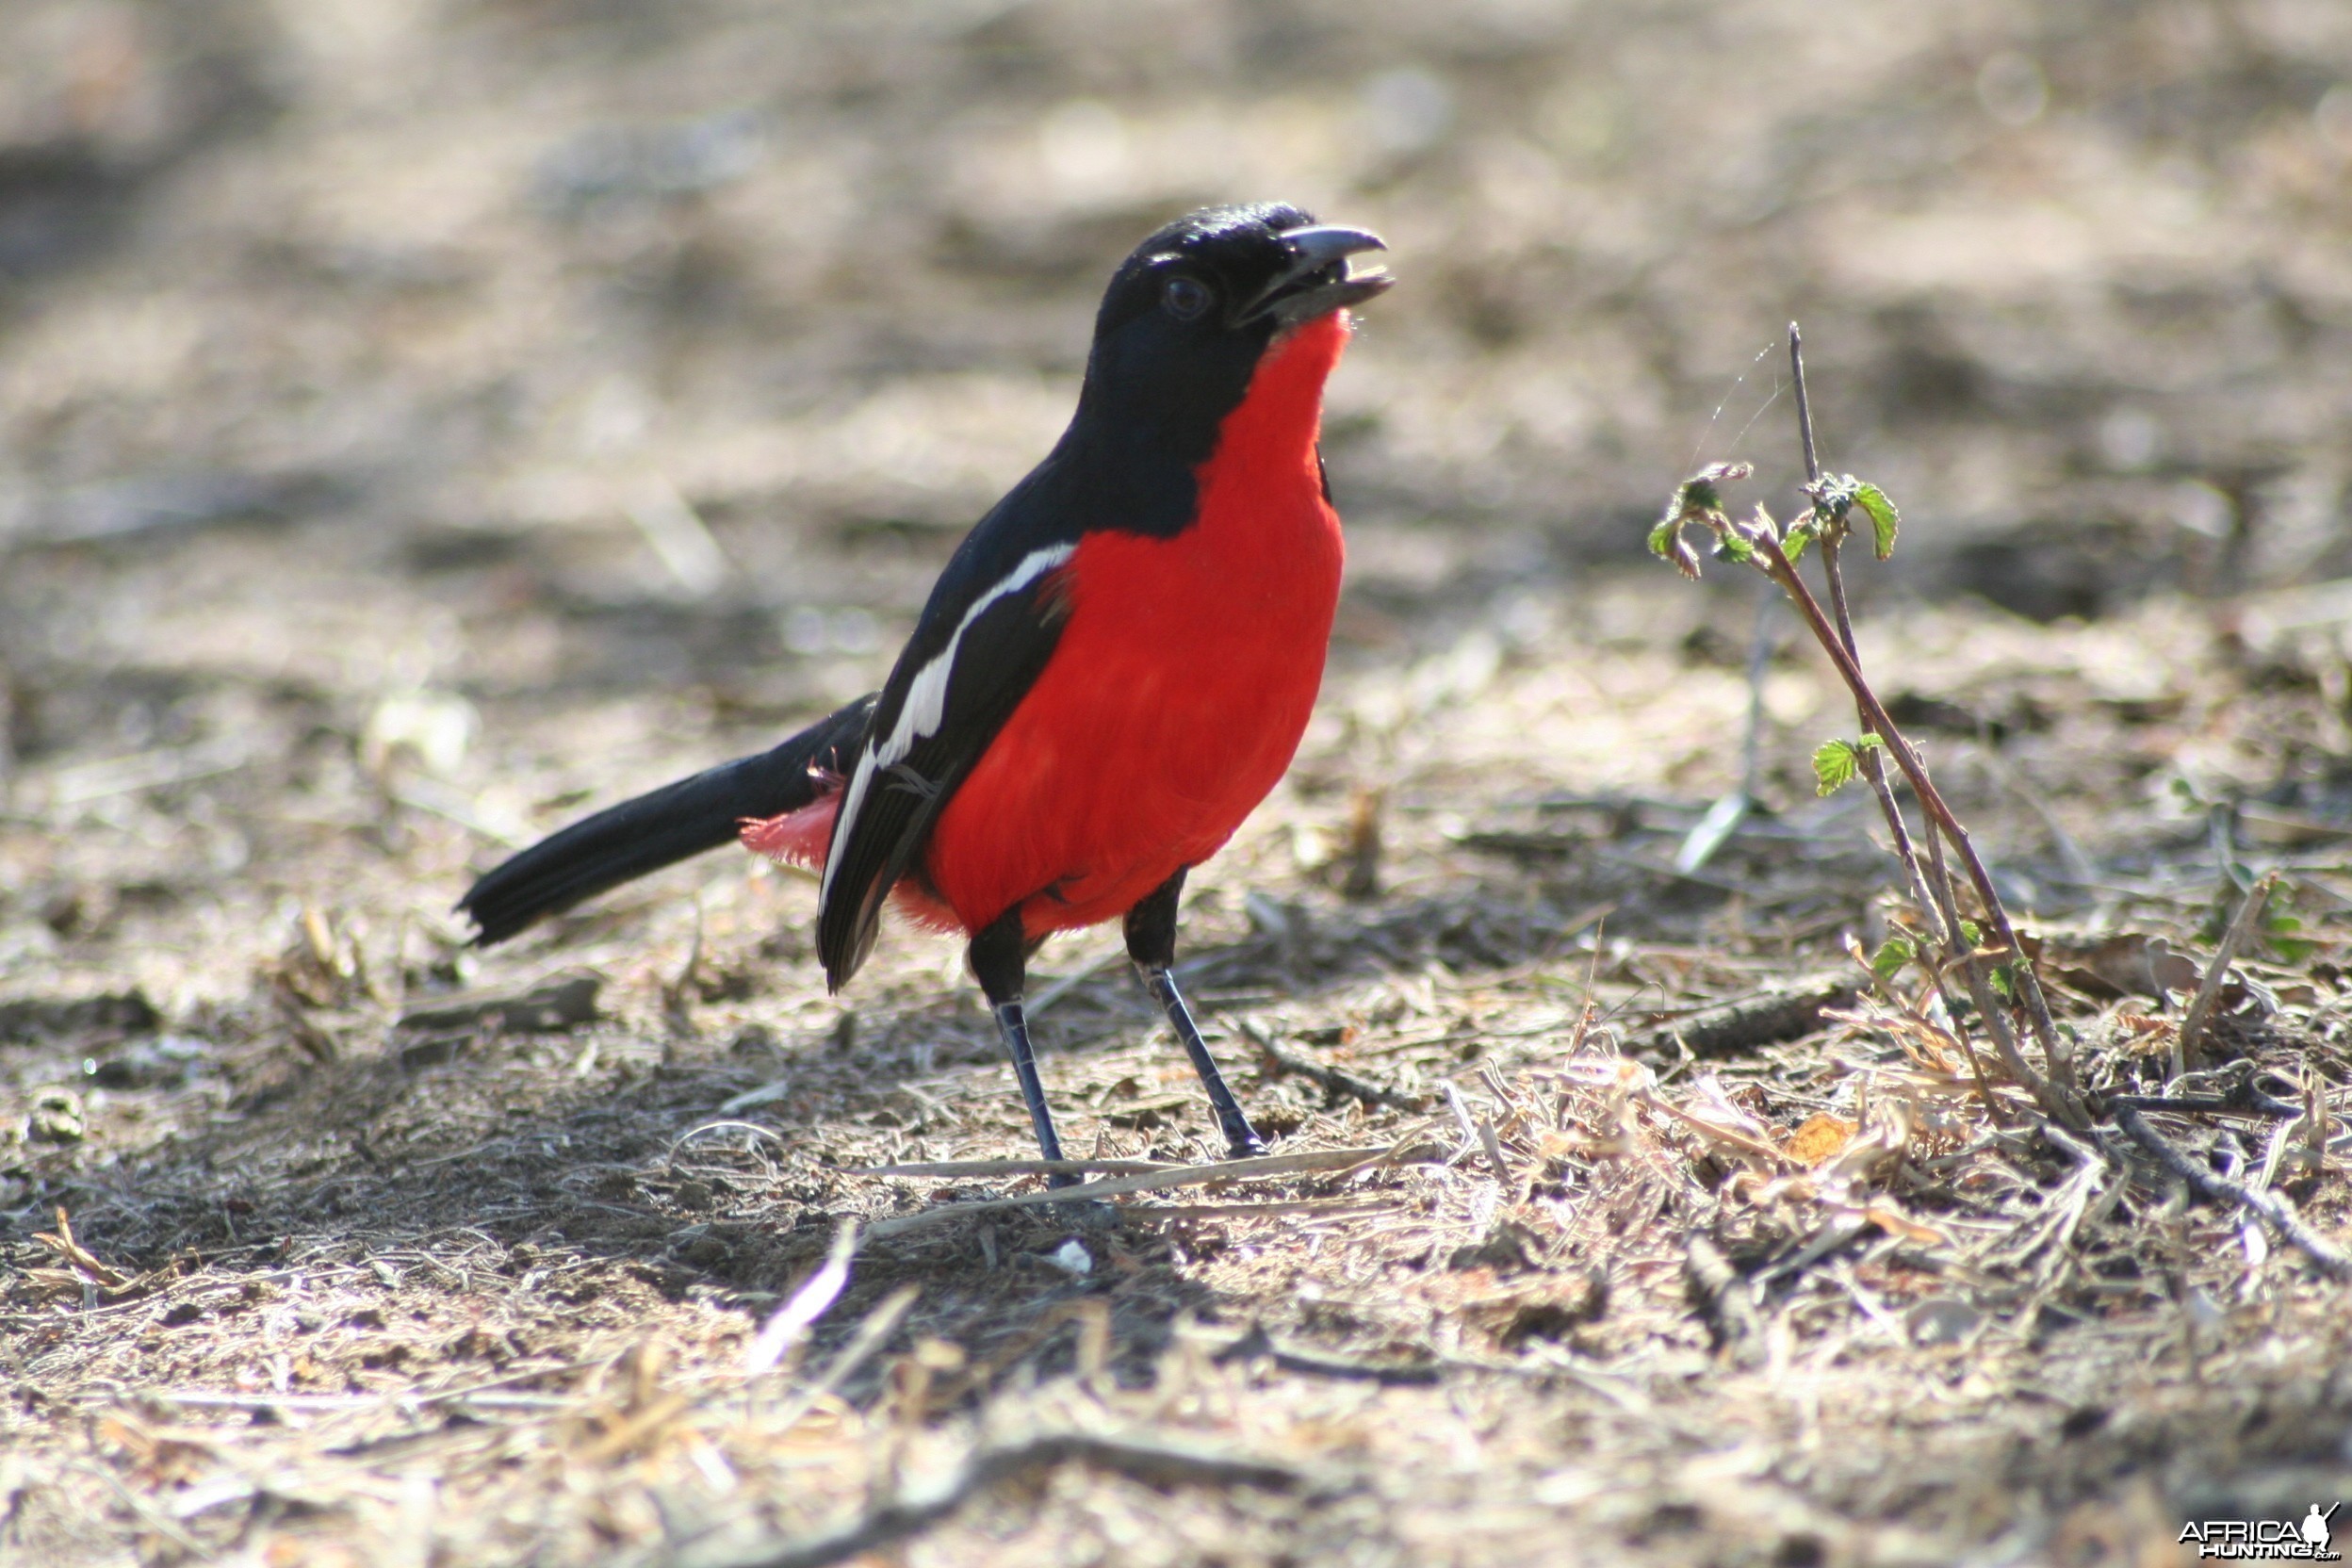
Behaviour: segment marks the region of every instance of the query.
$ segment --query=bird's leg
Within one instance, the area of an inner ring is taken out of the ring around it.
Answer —
[[[1266,1153],[1266,1144],[1253,1130],[1202,1038],[1172,972],[1179,899],[1188,868],[1180,871],[1127,913],[1123,926],[1129,954],[1191,1060],[1208,1096],[1233,1157],[1247,1157]]]
[[[1244,1158],[1266,1153],[1267,1148],[1253,1128],[1227,1084],[1196,1024],[1169,968],[1163,966],[1143,968],[1143,979],[1186,1051],[1209,1098],[1233,1158]]]
[[[1018,905],[972,938],[968,951],[969,963],[990,1004],[1009,1056],[1044,1159],[1057,1162],[1064,1157],[1052,1119],[1034,1055],[1023,1004],[1027,941]],[[1066,1173],[1049,1177],[1050,1186],[1072,1185],[1078,1179]]]

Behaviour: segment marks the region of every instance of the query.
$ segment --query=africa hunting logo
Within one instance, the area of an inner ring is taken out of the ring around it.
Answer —
[[[2344,1554],[2330,1549],[2330,1521],[2341,1502],[2323,1511],[2315,1502],[2302,1520],[2210,1520],[2186,1524],[2177,1541],[2199,1544],[2198,1558],[2235,1560],[2340,1560]]]

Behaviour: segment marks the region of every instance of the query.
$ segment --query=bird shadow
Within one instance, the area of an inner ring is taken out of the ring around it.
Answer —
[[[858,1026],[784,1039],[762,1028],[694,1032],[692,1015],[648,1031],[645,1020],[605,1017],[544,1033],[484,1025],[418,1052],[395,1033],[323,1059],[264,1012],[175,1087],[133,1091],[148,1140],[112,1162],[62,1162],[21,1189],[20,1225],[64,1206],[82,1244],[123,1270],[235,1282],[376,1266],[456,1279],[409,1315],[447,1324],[563,1314],[582,1331],[631,1303],[705,1301],[748,1326],[817,1267],[841,1225],[1021,1190],[1034,1178],[909,1183],[863,1172],[939,1145],[1026,1156],[1028,1129],[987,1014],[967,988],[894,984],[858,1009]],[[1107,1324],[1110,1374],[1145,1380],[1184,1320],[1249,1329],[1253,1306],[1207,1283],[1198,1263],[1224,1244],[1217,1228],[1080,1227],[1058,1205],[989,1210],[869,1243],[812,1353],[825,1354],[902,1283],[922,1291],[890,1345],[940,1338],[964,1348],[974,1398],[999,1380],[1068,1367],[1098,1320]],[[1294,900],[1234,939],[1195,947],[1182,964],[1214,1033],[1230,1009],[1271,998],[1310,1004],[1384,975],[1494,972],[1563,951],[1560,901],[1509,874],[1389,901]],[[1092,1057],[1143,1044],[1160,1020],[1121,961],[1075,979],[1044,1022],[1047,1081],[1077,1150],[1115,1120],[1119,1106],[1080,1102],[1071,1086]],[[1196,1093],[1163,1117],[1150,1152],[1181,1159],[1215,1157],[1214,1123]],[[492,1341],[459,1324],[440,1348],[462,1358]],[[1076,1233],[1089,1264],[1073,1271],[1066,1245]]]

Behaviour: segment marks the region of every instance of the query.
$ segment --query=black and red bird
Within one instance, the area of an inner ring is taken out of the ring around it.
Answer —
[[[869,955],[886,900],[921,923],[966,935],[971,967],[993,1008],[1046,1158],[1061,1154],[1032,1053],[1022,1002],[1026,958],[1049,934],[1121,918],[1131,956],[1196,1067],[1234,1154],[1264,1150],[1196,1028],[1172,972],[1179,897],[1188,871],[1219,849],[1287,769],[1316,697],[1340,587],[1343,546],[1317,450],[1323,388],[1351,331],[1349,310],[1388,286],[1384,273],[1355,274],[1348,258],[1385,247],[1369,232],[1324,224],[1287,204],[1204,208],[1153,233],[1118,269],[1102,302],[1076,414],[1055,448],[977,524],[948,563],[886,685],[764,753],[722,765],[596,814],[517,855],[482,878],[461,901],[487,945],[590,895],[733,839],[778,859],[822,869],[817,946],[830,987],[838,991]]]

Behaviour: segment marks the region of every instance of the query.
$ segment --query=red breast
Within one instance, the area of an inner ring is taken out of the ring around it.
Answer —
[[[1070,616],[1051,662],[938,821],[920,879],[903,880],[892,902],[922,925],[977,931],[1024,896],[1023,924],[1033,937],[1117,919],[1183,867],[1201,862],[1219,849],[1285,772],[1314,708],[1339,593],[1344,555],[1341,523],[1325,497],[1317,452],[1322,388],[1351,330],[1344,310],[1311,321],[1267,351],[1200,470],[1195,525],[1167,539],[1109,530],[1086,534],[1063,574]],[[841,797],[836,792],[788,816],[744,825],[745,847],[786,862],[821,867]]]
[[[1067,569],[1070,618],[1051,663],[939,820],[925,863],[926,877],[969,930],[981,928],[1025,894],[1024,924],[1033,936],[1118,918],[1181,868],[1211,857],[1283,775],[1308,721],[1320,682],[1344,564],[1341,524],[1325,498],[1316,451],[1322,388],[1349,335],[1344,311],[1311,322],[1268,351],[1200,470],[1196,523],[1168,539],[1109,531],[1086,533]]]

